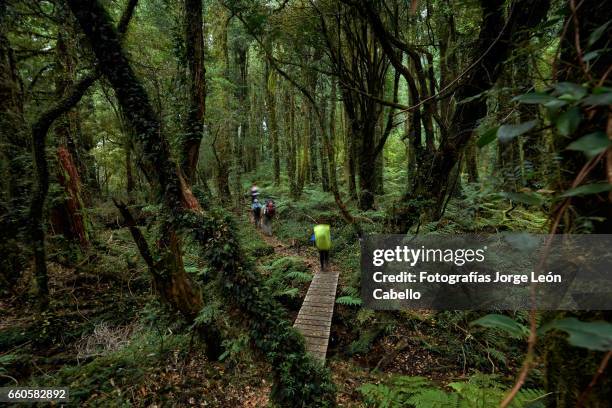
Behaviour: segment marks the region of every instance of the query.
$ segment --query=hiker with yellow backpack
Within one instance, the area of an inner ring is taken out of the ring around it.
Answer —
[[[314,243],[319,252],[321,268],[321,272],[325,272],[329,264],[329,252],[331,248],[331,242],[330,225],[328,224],[321,223],[314,226],[314,232],[312,235],[310,240]]]

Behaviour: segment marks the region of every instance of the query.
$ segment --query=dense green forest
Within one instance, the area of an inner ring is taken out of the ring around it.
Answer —
[[[0,387],[70,387],[69,406],[360,407],[609,407],[612,395],[609,361],[612,355],[612,316],[610,311],[397,310],[373,311],[361,299],[360,239],[371,234],[446,235],[468,233],[606,234],[612,232],[612,2],[595,0],[0,0]],[[331,287],[331,306],[321,358],[315,358],[305,332],[296,329],[309,287]],[[332,241],[329,272],[320,271],[317,251],[310,241],[314,224],[329,224]],[[260,201],[274,200],[263,231],[253,222],[252,199],[258,191]]]

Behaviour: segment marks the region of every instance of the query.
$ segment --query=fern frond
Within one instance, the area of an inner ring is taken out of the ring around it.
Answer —
[[[362,299],[358,297],[348,296],[343,296],[336,299],[336,303],[351,306],[358,306],[362,304]]]
[[[342,288],[342,292],[344,295],[356,297],[359,295],[359,289],[351,286],[346,286]]]
[[[298,296],[299,292],[299,289],[297,288],[288,288],[278,291],[276,291],[274,295],[277,296],[281,296],[294,297]]]
[[[306,282],[308,282],[312,280],[312,275],[309,273],[298,271],[293,271],[286,274],[285,277],[288,279]]]

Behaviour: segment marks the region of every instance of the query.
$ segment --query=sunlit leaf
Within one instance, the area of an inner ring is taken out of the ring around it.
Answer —
[[[568,145],[566,148],[567,150],[580,151],[584,153],[589,157],[592,157],[604,151],[612,145],[612,141],[609,140],[606,134],[602,131],[597,131],[584,136]]]
[[[599,183],[595,183],[583,185],[567,191],[562,194],[561,193],[561,197],[565,197],[582,196],[601,193],[603,192],[607,192],[612,190],[612,184],[603,182]]]
[[[605,351],[612,350],[612,324],[604,321],[584,322],[572,317],[553,321],[540,329],[539,332],[543,334],[553,329],[560,330],[568,334],[568,342],[573,346],[585,348],[590,350]]]
[[[502,143],[507,143],[518,136],[527,132],[533,129],[537,124],[539,120],[530,120],[532,121],[525,122],[518,124],[512,124],[504,125],[500,126],[497,132],[497,136],[501,144]]]
[[[586,62],[590,61],[595,58],[599,56],[600,52],[600,50],[595,50],[597,51],[592,51],[585,54],[583,58],[584,61]]]
[[[580,85],[574,83],[568,82],[561,82],[554,85],[555,91],[559,95],[559,99],[570,100],[579,100],[586,96],[587,92],[585,88]]]
[[[593,31],[589,37],[587,45],[590,47],[598,41],[604,33],[607,28],[612,22],[612,20],[610,20],[599,27]]]
[[[608,93],[612,92],[612,87],[600,86],[593,88],[592,93],[597,95],[599,94]]]
[[[561,100],[557,99],[554,99],[544,104],[545,107],[551,109],[555,109],[553,110],[559,109],[564,106],[568,104],[568,102],[566,101]]]
[[[589,96],[582,101],[583,104],[589,106],[595,106],[608,105],[612,104],[612,91],[607,93],[595,94]]]
[[[529,93],[517,96],[511,100],[514,101],[525,104],[543,104],[556,99],[550,95],[543,93],[535,92],[533,93]]]
[[[480,149],[486,145],[487,145],[495,140],[497,136],[497,132],[499,128],[500,127],[495,127],[490,129],[489,129],[482,134],[477,141],[476,144]]]
[[[574,107],[563,113],[558,116],[553,120],[560,134],[564,136],[568,136],[574,133],[577,129],[582,119],[582,116],[579,108]]]
[[[528,334],[528,330],[526,326],[505,315],[495,314],[489,314],[470,323],[471,326],[477,325],[485,327],[498,329],[503,331],[515,338],[524,338]]]

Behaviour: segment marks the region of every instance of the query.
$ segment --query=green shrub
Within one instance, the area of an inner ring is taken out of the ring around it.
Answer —
[[[382,384],[366,384],[358,388],[368,406],[393,408],[398,407],[431,408],[441,407],[482,408],[497,407],[508,391],[493,376],[481,374],[475,374],[466,382],[452,382],[447,385],[449,392],[437,386],[424,377],[396,376]],[[516,408],[528,407],[533,408],[544,407],[545,397],[543,391],[532,389],[522,389],[509,407]]]

